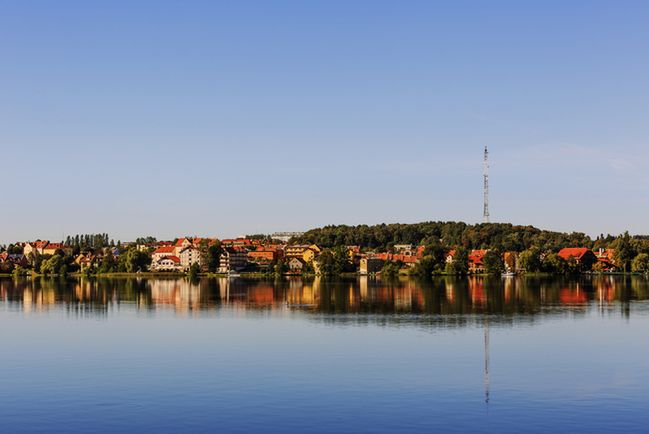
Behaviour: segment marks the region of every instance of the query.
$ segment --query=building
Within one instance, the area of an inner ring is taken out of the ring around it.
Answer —
[[[255,250],[247,252],[249,262],[250,261],[256,263],[260,265],[268,265],[280,259],[283,255],[282,247],[277,245],[269,245],[267,246],[260,246]]]
[[[284,243],[288,243],[289,242],[291,238],[301,236],[305,233],[301,232],[276,232],[271,235],[271,239],[280,241]]]
[[[485,270],[484,261],[483,263],[484,257],[489,250],[472,250],[469,255],[469,273],[483,273]]]
[[[28,256],[31,254],[43,254],[43,250],[50,242],[46,240],[37,240],[34,242],[25,242],[23,249],[23,255]]]
[[[239,237],[234,239],[225,239],[221,240],[221,244],[226,247],[247,247],[260,244],[260,240],[254,240],[247,238],[243,237]]]
[[[24,254],[11,254],[7,252],[2,252],[0,255],[0,263],[10,263],[14,265],[23,267],[28,266],[29,262],[27,258]]]
[[[615,249],[605,249],[601,248],[594,253],[597,259],[596,263],[600,271],[616,271],[617,269],[614,258],[615,254]]]
[[[360,259],[359,268],[359,273],[362,275],[366,275],[380,272],[385,262],[379,258],[371,257],[364,257]]]
[[[72,247],[66,245],[62,243],[49,243],[44,247],[42,249],[42,255],[53,255],[57,253],[57,251],[62,251],[66,255],[72,254]]]
[[[298,257],[292,257],[288,262],[288,267],[289,273],[294,274],[301,274],[306,264],[304,260]]]
[[[174,246],[174,255],[179,256],[181,251],[184,249],[193,245],[191,239],[183,237],[184,238],[178,238],[175,243]]]
[[[159,259],[170,256],[176,256],[176,247],[174,246],[161,246],[152,252],[152,264],[155,264]],[[153,265],[152,266],[153,269]]]
[[[575,261],[575,263],[585,270],[591,269],[593,264],[597,262],[597,258],[594,252],[587,248],[562,248],[557,255],[568,262]]]
[[[235,249],[231,247],[225,247],[221,253],[219,263],[219,267],[218,271],[221,273],[226,273],[240,271],[246,268],[248,261],[248,256],[246,251],[244,250]]]
[[[423,251],[416,250],[406,253],[379,253],[373,256],[376,258],[386,262],[401,262],[406,266],[412,268],[416,265],[423,256]]]
[[[75,258],[74,262],[78,265],[80,266],[80,270],[82,271],[88,268],[96,266],[97,261],[97,257],[89,253],[87,254],[80,254]]]
[[[159,271],[182,271],[182,266],[180,260],[177,256],[171,255],[169,256],[160,257],[158,260],[152,262],[151,266],[152,270]]]
[[[300,258],[308,263],[312,263],[317,255],[321,253],[321,249],[317,245],[313,244],[311,245],[292,245],[286,246],[285,251],[285,256],[288,258]]]
[[[393,246],[394,251],[399,253],[403,253],[410,252],[414,250],[414,246],[411,244],[397,244]]]
[[[518,256],[519,256],[517,252],[504,252],[503,255],[503,260],[505,272],[510,273],[516,273],[518,270]]]
[[[196,248],[190,245],[190,246],[184,248],[180,251],[179,256],[181,267],[184,270],[188,270],[192,265],[196,263],[200,266],[201,264],[201,256],[200,251]]]

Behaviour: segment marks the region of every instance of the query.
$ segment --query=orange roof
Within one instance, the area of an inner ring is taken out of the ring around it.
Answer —
[[[188,241],[187,238],[183,238],[185,237],[177,239],[177,240],[175,244],[176,247],[182,247],[182,244],[186,241]]]
[[[155,254],[168,253],[172,253],[175,251],[175,247],[173,246],[163,246],[158,248],[152,253]]]
[[[45,248],[49,250],[55,249],[53,250],[59,249],[63,249],[67,247],[64,244],[60,243],[49,243]]]
[[[469,262],[471,262],[477,265],[479,265],[483,263],[483,259],[488,250],[472,250],[469,255]]]
[[[379,253],[375,255],[375,258],[380,259],[386,261],[391,261],[396,262],[400,261],[407,264],[412,264],[418,262],[418,256],[400,254],[386,253]]]
[[[591,251],[587,248],[583,247],[584,248],[563,248],[558,252],[558,256],[566,260],[571,258],[580,259],[587,253]]]

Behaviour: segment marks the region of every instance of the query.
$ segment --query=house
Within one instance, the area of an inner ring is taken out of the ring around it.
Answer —
[[[360,259],[359,268],[359,273],[362,275],[366,275],[380,272],[385,262],[385,261],[375,257],[364,257]]]
[[[177,256],[171,255],[169,256],[159,257],[159,259],[152,262],[151,266],[152,270],[159,271],[182,271],[182,266],[180,260]]]
[[[294,245],[286,246],[285,251],[285,256],[288,258],[300,258],[308,263],[312,263],[317,255],[321,253],[321,249],[317,245],[313,244],[311,245]]]
[[[179,257],[180,252],[184,249],[190,246],[192,246],[192,242],[191,239],[183,237],[184,238],[181,238],[177,239],[174,245],[174,254]]]
[[[276,246],[260,246],[255,250],[247,252],[249,262],[250,261],[262,265],[268,265],[282,257],[282,251],[280,247]]]
[[[27,258],[24,254],[11,254],[7,252],[2,252],[0,255],[0,263],[10,263],[14,265],[23,267],[28,266],[29,262]]]
[[[80,266],[80,270],[84,271],[83,270],[96,265],[97,261],[98,258],[90,253],[86,254],[80,254],[75,258],[74,262],[78,265]]]
[[[424,255],[417,252],[413,255],[412,252],[407,254],[383,253],[378,253],[374,257],[385,262],[400,262],[407,266],[411,268],[415,266]]]
[[[573,261],[583,269],[587,270],[591,269],[593,264],[597,262],[597,258],[593,252],[593,251],[587,248],[563,248],[558,252],[558,256],[569,262]]]
[[[400,252],[410,251],[414,249],[414,246],[411,244],[398,244],[394,245],[394,250]]]
[[[276,232],[271,235],[272,240],[276,240],[285,243],[289,242],[291,238],[295,237],[299,237],[305,234],[302,232]]]
[[[518,271],[518,252],[504,252],[503,255],[503,260],[505,272],[510,273],[514,273]]]
[[[600,248],[594,253],[597,259],[596,263],[600,271],[615,271],[617,268],[614,257],[615,255],[615,249],[606,249]]]
[[[50,242],[46,240],[37,240],[34,242],[25,242],[23,249],[23,255],[28,256],[31,254],[43,254],[43,250]]]
[[[62,251],[66,255],[72,254],[72,247],[66,245],[62,243],[48,243],[42,250],[42,255],[54,255],[58,251]]]
[[[222,245],[228,247],[244,247],[251,246],[254,244],[259,244],[259,242],[255,242],[255,240],[253,240],[243,237],[239,237],[235,239],[223,239],[221,242]]]
[[[227,273],[235,271],[240,271],[246,268],[248,261],[247,251],[240,249],[236,249],[232,247],[225,247],[222,252],[220,256],[218,272],[223,273]]]
[[[155,264],[159,259],[170,256],[176,256],[176,250],[175,246],[161,246],[152,252],[152,264]]]
[[[184,248],[180,251],[179,256],[181,267],[184,270],[188,270],[193,264],[198,263],[199,267],[201,264],[201,258],[200,251],[195,247],[190,245],[190,246]]]
[[[354,262],[354,261],[357,257],[361,255],[361,246],[357,246],[353,245],[355,246],[348,246],[346,247],[347,251],[350,261]]]
[[[469,273],[481,273],[485,271],[485,268],[483,260],[485,255],[489,250],[471,250],[469,257]]]
[[[456,254],[456,250],[455,249],[451,249],[446,255],[446,257],[445,262],[448,264],[452,264],[454,260]]]
[[[301,274],[306,264],[306,262],[302,259],[298,257],[292,257],[288,262],[288,267],[289,273],[294,274]]]

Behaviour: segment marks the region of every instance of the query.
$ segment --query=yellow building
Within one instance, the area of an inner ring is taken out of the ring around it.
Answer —
[[[317,245],[313,244],[311,245],[297,245],[287,246],[285,250],[285,256],[288,258],[300,258],[308,263],[312,263],[317,255],[322,251]]]

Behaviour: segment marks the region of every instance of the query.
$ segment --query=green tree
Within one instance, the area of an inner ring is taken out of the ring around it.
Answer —
[[[196,280],[199,276],[200,270],[200,266],[198,262],[195,262],[190,266],[188,274],[190,279],[192,280]]]
[[[346,247],[342,246],[338,246],[333,250],[334,270],[334,274],[338,275],[345,272],[349,272],[353,270],[353,265],[349,257],[348,252]]]
[[[108,250],[102,259],[102,262],[99,268],[99,273],[110,273],[116,271],[117,267],[117,262],[111,250]]]
[[[468,249],[463,247],[459,247],[455,249],[455,254],[452,261],[451,266],[452,274],[460,275],[464,275],[468,273],[468,261],[469,253]]]
[[[279,276],[283,275],[284,273],[288,271],[288,267],[284,259],[282,258],[278,260],[274,266],[274,273]]]
[[[543,271],[551,273],[563,274],[568,272],[568,265],[565,259],[559,256],[555,253],[550,253],[545,256],[542,261],[542,267]]]
[[[502,255],[499,251],[494,249],[486,252],[483,258],[483,262],[485,267],[485,272],[489,274],[501,274],[504,270],[504,263]]]
[[[532,247],[521,252],[518,259],[518,263],[519,267],[526,272],[532,273],[541,271],[541,264],[540,253],[538,249],[534,247]]]
[[[401,268],[400,264],[396,262],[386,261],[383,265],[382,269],[381,270],[381,276],[383,277],[392,278],[398,276],[399,272]]]
[[[124,253],[119,256],[118,266],[118,270],[127,272],[131,273],[141,271],[146,271],[151,262],[151,258],[146,252],[139,251],[135,248],[130,248]]]
[[[613,247],[615,250],[614,256],[614,260],[617,266],[621,268],[624,272],[628,272],[630,268],[631,264],[636,255],[636,251],[635,251],[631,242],[631,238],[628,231],[621,236],[613,242]]]
[[[445,266],[446,256],[449,249],[440,243],[438,239],[433,237],[434,238],[425,240],[424,256],[428,256],[432,259],[433,263],[433,271],[441,271]]]
[[[206,265],[207,271],[212,272],[216,272],[219,266],[220,258],[222,251],[221,244],[217,241],[207,247],[205,257],[205,261],[204,261]]]
[[[25,274],[25,270],[20,266],[19,265],[14,268],[12,273],[14,278],[17,278]]]
[[[631,269],[633,272],[644,273],[649,273],[649,254],[645,253],[641,253],[636,256],[632,262]]]
[[[413,273],[420,277],[428,279],[432,277],[433,272],[435,271],[439,264],[435,257],[431,255],[427,255],[420,259],[416,264],[413,270]]]
[[[317,260],[319,267],[319,271],[321,275],[326,276],[331,276],[336,274],[337,265],[336,260],[333,253],[328,249],[324,249],[320,254],[316,260]]]
[[[56,254],[42,261],[40,268],[40,272],[45,275],[52,274],[57,274],[60,272],[61,268],[64,264],[63,258],[60,254]]]

